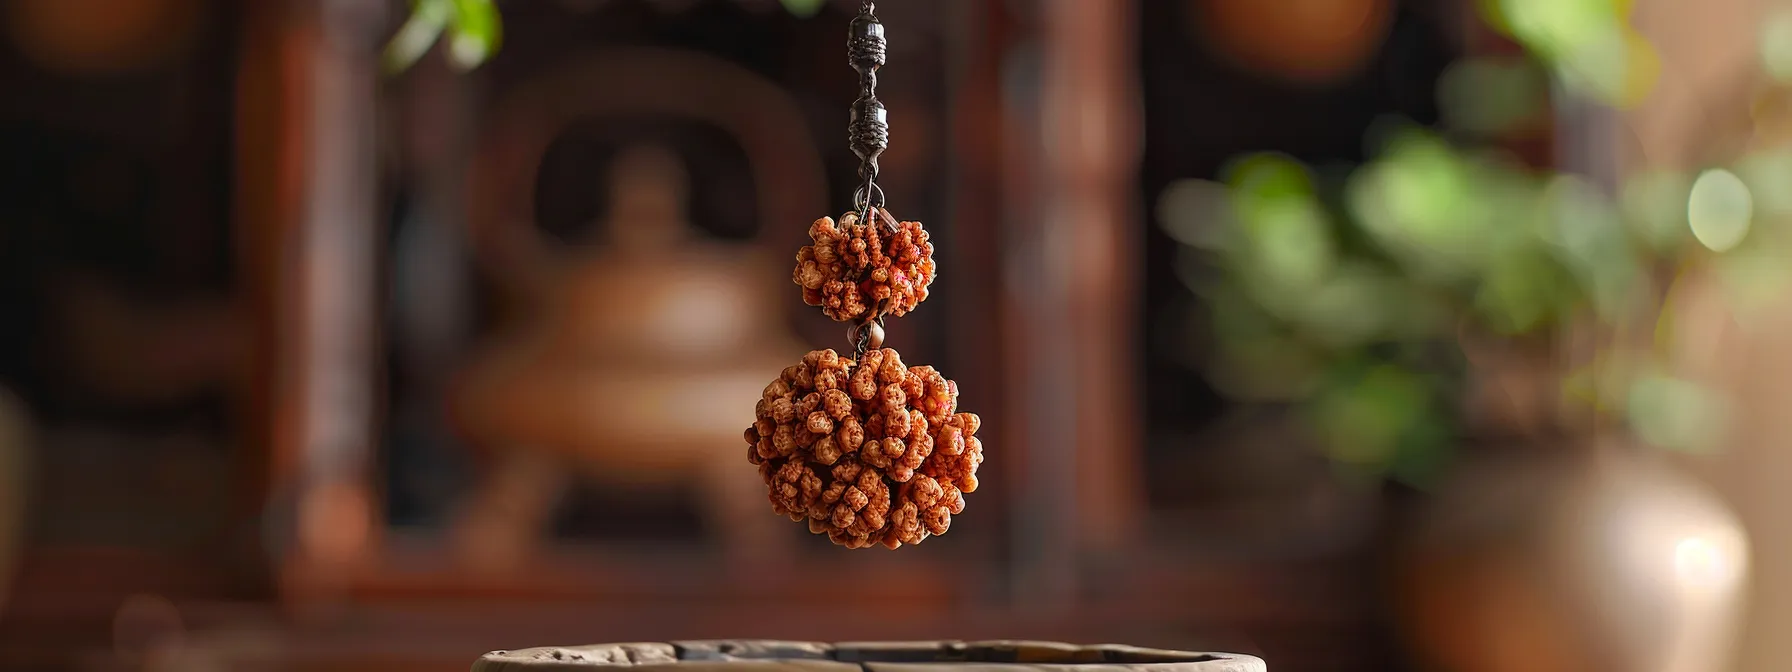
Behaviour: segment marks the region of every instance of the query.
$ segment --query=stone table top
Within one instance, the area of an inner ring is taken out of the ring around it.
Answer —
[[[957,672],[1267,672],[1267,665],[1260,658],[1239,654],[1173,651],[1117,645],[1080,646],[1053,642],[997,641],[854,642],[828,643],[765,640],[705,640],[535,648],[487,653],[474,664],[471,672],[545,672],[551,670],[583,670],[613,666],[631,666],[634,672],[928,672],[947,665]]]

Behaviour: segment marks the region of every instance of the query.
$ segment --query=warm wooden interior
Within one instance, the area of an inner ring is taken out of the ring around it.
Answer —
[[[422,502],[416,465],[453,453],[474,479],[492,458],[454,437],[444,406],[454,370],[492,326],[533,307],[538,236],[521,234],[515,211],[589,214],[521,177],[563,132],[536,125],[596,123],[565,165],[610,151],[619,138],[646,137],[741,157],[685,160],[699,199],[751,198],[692,206],[690,220],[765,249],[777,268],[810,219],[845,209],[853,165],[842,131],[853,84],[839,45],[853,4],[838,2],[802,21],[747,2],[506,3],[507,43],[499,58],[473,74],[455,74],[434,56],[398,78],[378,76],[378,47],[395,20],[375,3],[286,0],[236,4],[218,19],[213,67],[186,74],[228,94],[193,103],[228,129],[228,194],[212,196],[229,231],[229,279],[216,287],[247,351],[223,374],[231,421],[215,432],[225,494],[194,505],[230,512],[212,536],[154,546],[52,540],[32,545],[0,621],[0,667],[134,669],[145,660],[120,631],[183,632],[181,653],[236,669],[461,670],[484,650],[562,643],[764,636],[822,640],[1020,637],[1270,654],[1273,669],[1386,670],[1391,656],[1375,605],[1375,494],[1319,492],[1324,466],[1282,447],[1297,475],[1278,483],[1278,500],[1241,488],[1233,474],[1268,468],[1241,443],[1154,425],[1148,409],[1164,383],[1145,380],[1146,315],[1159,276],[1146,182],[1187,166],[1145,151],[1141,134],[1182,125],[1147,116],[1181,106],[1198,119],[1233,97],[1274,97],[1211,64],[1180,70],[1162,63],[1189,55],[1141,48],[1141,33],[1197,53],[1162,22],[1172,3],[1106,3],[929,0],[880,4],[895,41],[880,89],[895,128],[882,182],[903,216],[938,222],[942,277],[927,308],[892,325],[891,344],[947,370],[965,392],[961,404],[985,417],[990,476],[950,535],[895,554],[835,550],[790,526],[788,555],[756,558],[709,539],[715,520],[675,486],[656,496],[573,491],[565,508],[601,510],[625,499],[679,534],[617,542],[616,521],[576,512],[549,515],[529,554],[481,565],[463,561],[450,528],[460,500]],[[505,113],[517,100],[598,79],[620,70],[635,96],[579,90],[579,115]],[[805,346],[841,347],[838,328],[793,305],[781,319]],[[35,129],[78,106],[74,95],[30,109],[8,103],[9,120]],[[1345,513],[1309,511],[1329,496],[1372,521],[1332,538]],[[721,131],[654,127],[640,117],[680,117]],[[1181,85],[1212,109],[1146,95]],[[4,76],[35,82],[31,66],[9,55]],[[1193,394],[1192,416],[1213,417],[1218,400]],[[1166,485],[1183,507],[1156,506],[1148,492]],[[728,87],[725,108],[689,87]],[[1216,141],[1189,133],[1172,152]]]

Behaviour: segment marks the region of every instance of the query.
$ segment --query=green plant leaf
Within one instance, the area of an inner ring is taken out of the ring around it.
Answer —
[[[1514,254],[1488,269],[1474,296],[1473,306],[1481,321],[1496,333],[1509,336],[1531,333],[1538,328],[1552,323],[1564,308],[1578,298],[1574,278],[1544,253],[1539,251],[1527,254]]]
[[[1324,355],[1289,337],[1261,306],[1243,295],[1238,287],[1221,285],[1205,293],[1214,337],[1214,359],[1208,363],[1207,377],[1218,389],[1235,398],[1263,401],[1283,401],[1302,398],[1310,393],[1320,374],[1329,364]]]
[[[413,4],[412,13],[387,45],[382,56],[383,67],[389,75],[407,70],[432,48],[452,20],[455,12],[452,0],[416,0]]]
[[[782,3],[789,12],[797,17],[806,18],[813,16],[826,4],[826,0],[782,0]]]
[[[453,0],[453,14],[449,55],[452,63],[461,70],[469,70],[482,64],[496,52],[501,42],[502,30],[500,17],[492,0]]]
[[[1354,362],[1340,365],[1335,383],[1316,394],[1308,410],[1333,459],[1385,473],[1401,461],[1430,448],[1431,441],[1423,441],[1426,445],[1405,445],[1427,433],[1420,431],[1434,412],[1430,390],[1422,375],[1405,368],[1377,362]]]
[[[1448,68],[1438,82],[1439,109],[1452,128],[1479,134],[1497,135],[1513,129],[1523,122],[1536,116],[1544,109],[1549,83],[1546,74],[1527,59],[1516,57],[1478,57],[1464,60]]]
[[[1222,171],[1223,181],[1234,189],[1235,207],[1239,209],[1241,217],[1250,219],[1250,210],[1263,204],[1283,201],[1290,198],[1310,198],[1315,192],[1312,175],[1306,166],[1284,154],[1264,152],[1244,156],[1227,165]]]
[[[1228,234],[1238,227],[1227,185],[1199,179],[1183,179],[1167,185],[1157,198],[1156,213],[1159,225],[1167,235],[1182,245],[1207,250],[1219,250],[1226,246]]]
[[[1327,219],[1317,203],[1307,199],[1295,197],[1262,204],[1253,210],[1253,218],[1245,223],[1244,232],[1249,244],[1249,263],[1276,291],[1309,292],[1322,282],[1334,263],[1335,251]]]

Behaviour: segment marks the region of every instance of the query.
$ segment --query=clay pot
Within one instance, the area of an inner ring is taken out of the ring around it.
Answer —
[[[1416,654],[1440,668],[1468,672],[1540,672],[1602,670],[1617,672],[1703,672],[1726,669],[1748,573],[1748,542],[1735,516],[1710,492],[1655,454],[1606,446],[1590,450],[1544,449],[1466,464],[1421,514],[1397,567],[1399,604]]]
[[[198,0],[17,0],[7,4],[5,20],[0,20],[22,52],[42,66],[59,72],[81,74],[107,73],[143,69],[164,64],[191,48],[199,33],[206,14],[206,5]]]
[[[1297,83],[1320,85],[1336,82],[1358,72],[1373,55],[1386,35],[1393,18],[1393,5],[1387,0],[1282,0],[1276,3],[1259,0],[1193,0],[1191,16],[1196,31],[1221,55],[1246,68]]]
[[[985,672],[1057,670],[1083,672],[1135,670],[1157,672],[1267,672],[1265,662],[1255,657],[1236,654],[1182,652],[1110,645],[1083,647],[1061,643],[1017,641],[967,642],[940,641],[833,644],[761,640],[613,644],[491,652],[475,663],[471,672],[534,672],[546,670],[593,670],[615,666],[628,667],[637,672],[739,672],[743,670],[809,672],[915,672],[941,669]]]

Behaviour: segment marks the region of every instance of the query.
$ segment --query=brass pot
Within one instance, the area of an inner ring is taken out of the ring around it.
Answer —
[[[1608,446],[1585,450],[1535,451],[1466,464],[1421,514],[1397,563],[1399,606],[1414,652],[1429,665],[1459,672],[1710,672],[1727,668],[1749,568],[1747,537],[1733,513],[1713,494],[1658,455]]]

